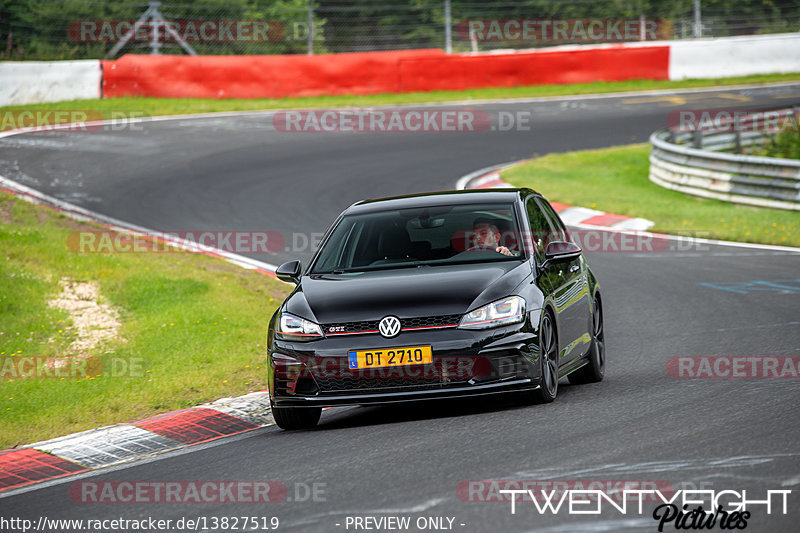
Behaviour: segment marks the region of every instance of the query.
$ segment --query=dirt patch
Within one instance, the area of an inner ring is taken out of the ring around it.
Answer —
[[[0,199],[0,222],[5,224],[9,224],[13,223],[13,204],[10,200]]]
[[[84,357],[94,355],[93,351],[104,342],[116,339],[121,325],[117,311],[105,303],[99,303],[100,290],[97,282],[78,282],[63,277],[59,284],[62,288],[61,294],[56,298],[49,301],[49,305],[69,313],[77,335],[70,347],[76,355]]]
[[[48,222],[49,218],[50,218],[48,213],[44,209],[40,208],[41,209],[36,209],[36,214],[37,222],[42,225]]]

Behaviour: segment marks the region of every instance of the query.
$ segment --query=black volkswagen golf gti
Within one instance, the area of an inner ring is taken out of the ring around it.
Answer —
[[[558,215],[541,195],[529,189],[496,189],[490,190],[442,192],[363,201],[346,208],[323,237],[319,248],[305,271],[298,260],[282,264],[277,271],[278,278],[297,285],[271,319],[268,332],[268,382],[273,414],[278,426],[287,430],[313,427],[319,420],[322,406],[361,405],[515,392],[530,401],[551,402],[556,398],[559,378],[567,376],[572,384],[603,380],[605,361],[602,303],[598,282]]]

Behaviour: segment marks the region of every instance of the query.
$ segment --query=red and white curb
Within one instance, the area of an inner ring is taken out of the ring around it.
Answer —
[[[642,218],[637,218],[607,213],[601,211],[580,207],[571,206],[555,202],[550,202],[565,224],[569,226],[583,226],[619,230],[645,231],[654,225],[652,221]],[[504,181],[501,176],[501,171],[522,162],[517,162],[509,164],[489,167],[468,175],[459,180],[457,184],[458,189],[514,188],[513,186]]]
[[[261,391],[234,398],[223,398],[212,403],[159,415],[146,419],[95,429],[32,444],[16,449],[0,451],[0,494],[35,483],[103,468],[242,433],[274,424],[270,409],[268,392]]]

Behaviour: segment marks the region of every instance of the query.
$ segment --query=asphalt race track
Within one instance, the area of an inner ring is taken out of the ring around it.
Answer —
[[[669,251],[633,253],[596,252],[587,254],[603,290],[609,363],[603,383],[575,387],[562,382],[555,404],[523,407],[510,398],[326,411],[315,431],[283,432],[274,427],[90,475],[92,481],[276,480],[288,487],[287,501],[271,504],[78,504],[69,498],[70,480],[42,484],[0,499],[3,514],[28,518],[156,518],[257,516],[280,517],[280,531],[355,531],[347,517],[412,516],[450,517],[455,531],[657,531],[657,523],[647,511],[620,513],[606,505],[601,515],[539,514],[531,503],[519,503],[514,515],[508,502],[478,502],[485,494],[456,491],[467,480],[646,480],[667,483],[676,489],[746,490],[749,499],[764,499],[767,490],[792,490],[785,516],[779,506],[754,505],[747,532],[795,532],[800,514],[800,382],[796,379],[679,379],[668,376],[666,362],[674,356],[800,356],[800,254],[766,249],[699,244],[689,247],[676,244]],[[530,129],[471,133],[284,133],[273,130],[270,113],[148,122],[133,128],[87,133],[45,132],[0,139],[0,175],[95,211],[153,229],[172,231],[225,230],[276,230],[284,234],[288,251],[250,256],[274,264],[311,255],[299,236],[321,233],[342,209],[357,199],[452,188],[459,177],[479,168],[547,153],[647,141],[650,132],[665,126],[669,110],[711,108],[755,109],[800,104],[800,84],[768,88],[688,93],[472,104],[468,107],[489,112],[531,112]],[[317,497],[304,497],[311,484],[318,484]]]

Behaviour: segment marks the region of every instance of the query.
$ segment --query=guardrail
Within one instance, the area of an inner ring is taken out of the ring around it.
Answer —
[[[743,155],[721,152],[721,150],[739,150],[743,147],[765,142],[768,137],[763,131],[753,131],[756,127],[755,120],[765,120],[762,115],[720,122],[711,129],[681,132],[668,129],[659,130],[650,135],[651,146],[649,179],[660,186],[693,195],[756,206],[796,210],[800,210],[800,160]],[[795,114],[796,110],[787,109],[773,112],[779,118]]]

